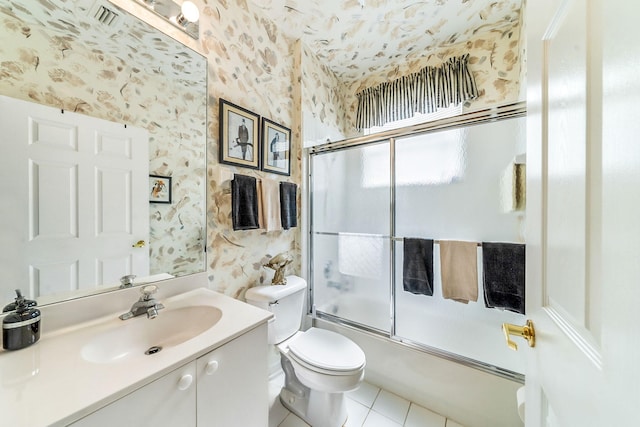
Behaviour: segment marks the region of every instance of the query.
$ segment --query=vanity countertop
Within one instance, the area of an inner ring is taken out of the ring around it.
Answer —
[[[3,425],[38,427],[43,426],[65,426],[128,394],[134,390],[201,356],[269,320],[273,315],[266,311],[205,288],[199,288],[160,301],[169,310],[192,304],[213,306],[223,311],[220,320],[212,327],[193,338],[178,345],[169,347],[153,355],[126,358],[106,363],[88,362],[82,355],[82,347],[94,337],[97,332],[121,313],[114,313],[107,316],[49,332],[44,331],[39,341],[30,347],[16,351],[0,351],[0,411]],[[142,316],[124,322],[138,321],[149,322],[155,321]],[[164,315],[162,309],[157,317]]]

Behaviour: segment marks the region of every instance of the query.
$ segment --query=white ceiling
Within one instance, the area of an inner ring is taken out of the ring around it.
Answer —
[[[370,74],[372,70],[386,67],[391,63],[397,63],[407,56],[422,51],[428,53],[438,48],[466,41],[476,32],[493,27],[510,24],[519,19],[522,0],[304,0],[249,0],[272,20],[289,36],[302,39],[303,43],[343,81],[353,81]]]

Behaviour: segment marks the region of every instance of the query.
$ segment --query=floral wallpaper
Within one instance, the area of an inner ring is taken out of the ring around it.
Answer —
[[[302,95],[301,100],[303,112],[304,145],[308,146],[321,144],[329,141],[337,141],[345,138],[344,130],[348,128],[348,116],[344,114],[347,109],[346,98],[347,93],[343,84],[330,69],[316,58],[308,47],[302,46],[302,68],[301,72],[302,80]]]
[[[407,55],[422,55],[437,51],[444,46],[449,46],[472,39],[476,34],[518,20],[523,4],[523,0],[290,0],[248,0],[258,9],[273,21],[278,23],[283,32],[300,38],[303,44],[308,47],[319,62],[328,66],[341,82],[360,81],[381,72],[383,68],[392,68],[405,62]]]
[[[209,117],[207,226],[208,230],[207,267],[211,288],[238,298],[243,298],[245,290],[258,284],[269,284],[274,272],[262,266],[268,259],[281,252],[290,252],[295,260],[289,267],[288,274],[301,274],[300,228],[276,231],[255,230],[233,231],[231,219],[230,177],[235,173],[253,176],[257,178],[298,183],[298,224],[300,224],[301,173],[300,118],[300,105],[295,102],[294,94],[299,84],[296,74],[295,42],[282,36],[276,24],[249,10],[247,3],[242,1],[207,1],[201,10],[201,46],[209,61]],[[218,139],[219,119],[218,102],[220,97],[292,129],[290,177],[243,168],[218,164]]]

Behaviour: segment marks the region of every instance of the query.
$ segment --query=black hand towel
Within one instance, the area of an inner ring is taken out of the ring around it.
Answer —
[[[296,206],[297,194],[297,185],[294,183],[280,182],[280,194],[281,216],[281,224],[283,229],[289,229],[293,227],[297,227],[297,210]]]
[[[421,294],[431,296],[433,295],[433,239],[404,238],[403,247],[403,286],[404,290],[416,294]]]
[[[259,227],[258,222],[258,202],[256,178],[237,174],[235,174],[234,178],[231,182],[232,204],[232,221],[234,230],[241,230],[256,229]]]
[[[525,244],[482,242],[484,281],[484,290],[485,306],[489,308],[500,308],[519,313],[525,314]]]

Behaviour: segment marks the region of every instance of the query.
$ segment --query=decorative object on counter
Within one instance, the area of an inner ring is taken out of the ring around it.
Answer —
[[[433,296],[434,281],[433,264],[433,246],[434,242],[432,239],[404,238],[403,243],[403,289],[414,294],[421,294],[429,296]]]
[[[17,297],[15,301],[6,305],[3,309],[3,313],[14,311],[18,308],[19,303],[25,307],[29,308],[37,306],[37,302],[34,300],[30,300],[23,297],[20,290],[15,290]]]
[[[483,257],[484,289],[485,306],[489,308],[497,308],[525,314],[525,244],[482,242]]]
[[[466,304],[470,301],[477,301],[478,297],[477,247],[477,242],[440,240],[440,257],[442,290],[443,298],[450,299]]]
[[[271,284],[274,285],[286,285],[287,281],[285,275],[285,267],[293,261],[293,257],[288,253],[284,252],[276,255],[268,262],[262,266],[276,270]]]
[[[259,169],[260,161],[259,126],[260,116],[244,108],[231,103],[223,99],[220,99],[219,110],[220,108],[219,162],[227,164],[255,169]]]
[[[25,299],[22,295],[20,289],[15,289],[16,295],[15,302],[4,307],[3,312],[10,312],[3,320],[3,348],[6,350],[18,350],[30,346],[39,340],[40,336],[40,326],[41,314],[39,309],[35,308],[35,301]]]
[[[286,182],[280,182],[280,211],[282,228],[286,230],[297,226],[297,184]]]
[[[181,30],[193,38],[199,40],[199,19],[200,13],[198,7],[191,1],[184,1],[181,6],[170,0],[137,0],[137,2],[147,6],[148,9],[164,19],[175,27]],[[103,13],[100,9],[96,11],[96,15]]]
[[[234,178],[231,182],[232,209],[231,213],[233,226],[233,230],[246,230],[259,228],[258,213],[258,204],[257,185],[256,178],[238,174],[234,174]]]
[[[172,189],[171,182],[172,178],[167,176],[149,175],[149,202],[154,203],[163,203],[170,204],[172,197]]]
[[[268,119],[263,117],[262,122],[262,171],[270,172],[290,176],[291,130]]]

